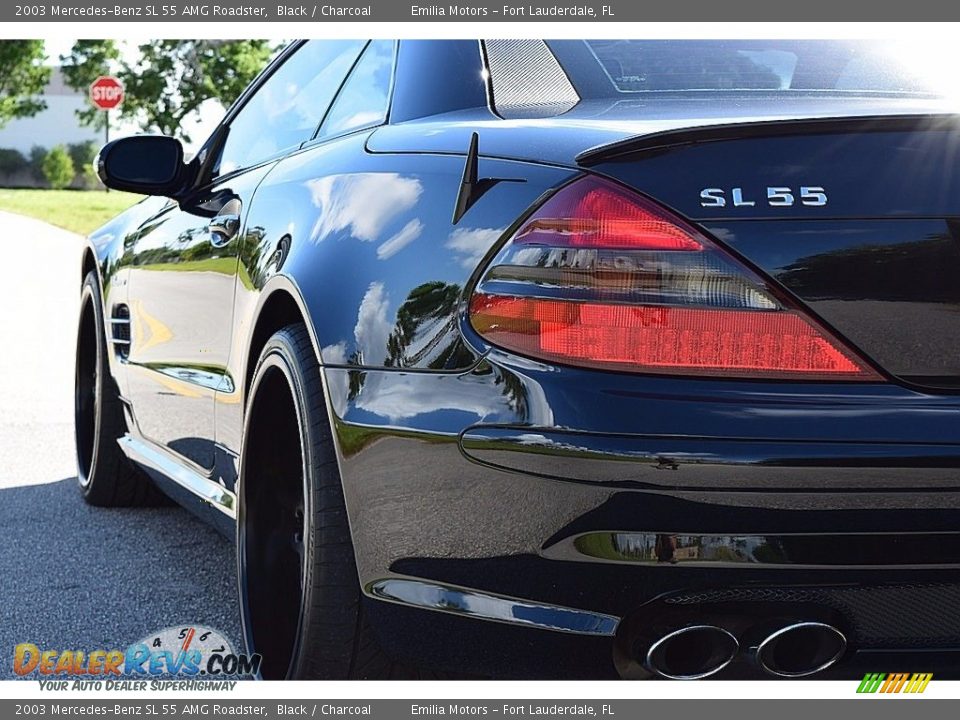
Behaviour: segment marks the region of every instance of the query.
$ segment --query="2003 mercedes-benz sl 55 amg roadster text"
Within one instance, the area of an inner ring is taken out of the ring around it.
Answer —
[[[836,41],[335,41],[293,42],[263,71],[191,160],[170,136],[130,136],[105,145],[96,163],[105,185],[150,196],[93,233],[85,250],[76,367],[76,437],[80,489],[94,505],[143,504],[170,495],[236,538],[242,626],[249,651],[262,653],[264,678],[415,677],[671,678],[850,677],[890,667],[960,677],[960,123],[936,83],[950,69],[920,63],[905,49]]]

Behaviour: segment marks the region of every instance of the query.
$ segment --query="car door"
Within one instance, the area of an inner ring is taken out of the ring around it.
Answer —
[[[202,150],[198,187],[179,203],[170,202],[125,239],[124,263],[127,268],[131,344],[125,367],[126,391],[139,434],[204,470],[214,466],[214,412],[216,391],[232,392],[236,382],[228,370],[236,284],[250,282],[238,268],[238,242],[255,189],[276,162],[314,136],[334,96],[365,45],[364,41],[311,41],[287,50],[231,112]]]

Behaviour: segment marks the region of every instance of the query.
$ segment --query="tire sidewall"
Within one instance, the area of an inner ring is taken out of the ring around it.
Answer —
[[[316,544],[313,511],[313,488],[316,482],[315,473],[314,443],[309,435],[312,426],[307,405],[305,387],[306,380],[296,359],[296,353],[288,335],[282,331],[269,339],[262,352],[250,385],[248,408],[244,423],[243,448],[248,447],[252,421],[252,410],[262,381],[271,371],[281,372],[289,386],[294,403],[300,442],[303,483],[304,521],[304,548],[301,572],[303,577],[299,602],[300,609],[291,661],[287,671],[287,677],[300,677],[304,658],[303,645],[310,604],[308,595],[313,584],[313,572]],[[245,489],[248,463],[245,450],[242,449],[238,493],[237,534],[238,585],[240,596],[241,622],[244,642],[248,653],[256,652],[247,597],[245,510],[246,502]]]
[[[77,481],[84,496],[89,496],[93,490],[101,444],[103,413],[103,387],[105,368],[105,333],[101,307],[99,288],[94,273],[89,273],[85,279],[82,287],[75,360],[74,421],[75,450],[77,470]],[[94,364],[95,372],[93,406],[94,422],[89,464],[89,469],[84,473],[80,452],[80,442],[78,422],[80,385],[80,355],[85,329],[85,315],[89,307],[93,315],[93,323],[95,338]]]

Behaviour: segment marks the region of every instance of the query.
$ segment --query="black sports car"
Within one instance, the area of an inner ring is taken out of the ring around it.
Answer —
[[[94,233],[84,258],[76,378],[76,432],[80,488],[97,505],[145,504],[166,493],[236,537],[242,620],[248,649],[262,654],[266,678],[403,677],[432,672],[484,677],[851,677],[891,668],[960,677],[960,229],[960,121],[912,62],[875,44],[828,41],[332,41],[293,43],[252,84],[189,163],[178,140],[155,136],[124,137],[103,147],[97,168],[107,186],[153,195]]]

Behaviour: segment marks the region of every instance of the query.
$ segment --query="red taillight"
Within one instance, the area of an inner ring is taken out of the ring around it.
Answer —
[[[602,179],[584,178],[562,189],[534,212],[495,257],[478,284],[470,304],[471,323],[478,333],[495,345],[536,358],[582,366],[657,373],[754,377],[878,380],[877,375],[815,321],[771,292],[764,280],[689,225],[650,202]]]
[[[635,197],[617,186],[593,180],[581,180],[576,193],[560,192],[549,199],[514,237],[513,242],[520,244],[541,244],[557,247],[622,248],[654,250],[698,251],[703,248],[697,240],[678,226],[660,209]]]

